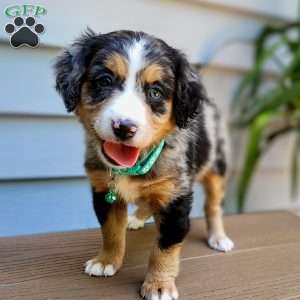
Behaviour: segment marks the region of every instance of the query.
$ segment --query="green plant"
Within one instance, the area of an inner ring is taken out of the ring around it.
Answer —
[[[297,186],[299,175],[300,131],[300,22],[293,22],[293,23],[278,25],[267,25],[262,28],[255,41],[254,65],[250,71],[246,74],[240,83],[236,93],[232,102],[233,120],[233,126],[240,128],[246,128],[248,132],[248,139],[244,162],[237,190],[238,210],[242,211],[243,209],[249,184],[255,171],[261,157],[268,149],[274,141],[291,132],[295,132],[296,136],[294,147],[291,152],[291,173],[292,183],[291,190],[294,197],[297,193]],[[271,61],[277,66],[277,70],[270,81],[264,75],[264,67]]]

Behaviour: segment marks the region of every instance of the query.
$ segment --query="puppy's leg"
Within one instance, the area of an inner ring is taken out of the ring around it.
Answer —
[[[157,299],[157,300],[172,299],[178,299],[178,292],[175,283],[175,278],[177,277],[179,269],[179,258],[183,240],[189,229],[189,215],[192,196],[192,193],[178,198],[170,203],[166,208],[162,209],[159,214],[155,215],[155,219],[160,235],[152,251],[149,262],[148,269],[145,280],[141,288],[141,295],[148,300]]]
[[[151,217],[152,213],[152,212],[149,207],[142,204],[138,206],[138,207],[132,216],[128,216],[128,229],[135,230],[142,228],[143,228],[146,220]]]
[[[96,257],[86,262],[85,268],[85,272],[90,275],[99,276],[113,276],[122,264],[125,252],[125,243],[127,220],[127,209],[126,204],[119,200],[112,204],[107,203],[104,198],[106,193],[93,191],[93,198],[94,208],[98,219],[101,225],[103,240],[102,248]]]
[[[224,196],[224,187],[225,181],[224,177],[212,171],[210,171],[203,177],[202,181],[206,194],[205,207],[205,211],[208,230],[208,243],[210,247],[217,250],[226,252],[231,250],[234,246],[233,242],[226,235],[224,229],[222,214],[222,203]]]

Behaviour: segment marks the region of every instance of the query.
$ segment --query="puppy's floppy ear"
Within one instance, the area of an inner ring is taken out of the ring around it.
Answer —
[[[76,41],[72,44],[70,48],[64,50],[64,51],[57,59],[54,66],[56,78],[56,89],[61,95],[63,99],[68,112],[73,111],[76,107],[80,100],[81,92],[81,88],[84,76],[89,63],[92,57],[93,51],[92,45],[95,37],[95,33],[89,29],[85,34],[84,34]]]
[[[174,100],[173,111],[175,118],[176,123],[179,128],[183,128],[187,126],[189,120],[194,118],[197,114],[199,105],[201,105],[202,100],[206,98],[206,93],[201,83],[198,75],[187,60],[185,56],[179,51],[175,49],[175,79],[176,79]]]

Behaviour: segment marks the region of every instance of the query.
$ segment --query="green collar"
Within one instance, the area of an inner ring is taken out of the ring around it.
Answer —
[[[165,141],[163,140],[155,147],[142,158],[136,162],[137,163],[133,166],[134,167],[121,169],[117,168],[112,168],[112,173],[119,175],[123,175],[136,176],[143,175],[149,172],[152,167],[157,160],[162,150],[165,143]],[[117,200],[117,196],[115,190],[111,187],[109,192],[105,195],[105,201],[111,204]]]

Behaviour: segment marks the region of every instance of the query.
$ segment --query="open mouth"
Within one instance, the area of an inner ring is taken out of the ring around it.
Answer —
[[[108,160],[110,162],[117,166],[124,167],[130,167],[134,166],[137,161],[140,154],[140,149],[135,147],[125,145],[120,143],[116,143],[107,141],[103,141],[102,150],[105,156]]]

